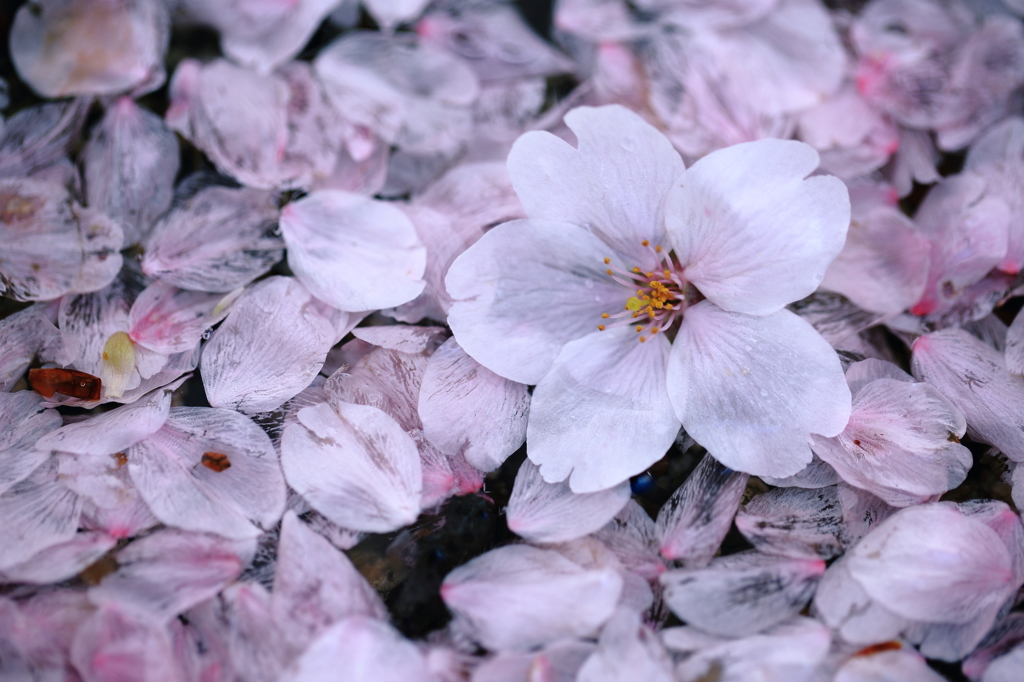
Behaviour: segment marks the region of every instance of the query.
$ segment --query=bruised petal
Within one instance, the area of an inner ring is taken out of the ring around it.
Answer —
[[[736,527],[757,550],[769,554],[798,558],[817,559],[831,559],[843,553],[847,535],[844,520],[845,510],[836,485],[814,490],[791,488],[777,488],[756,496],[746,504],[736,516]]]
[[[57,98],[72,95],[108,95],[126,91],[147,92],[161,86],[165,77],[163,62],[170,31],[168,11],[164,4],[155,0],[141,0],[130,3],[94,3],[83,0],[59,1],[41,0],[21,7],[15,16],[11,32],[11,56],[21,77],[38,92],[46,97]]]
[[[953,402],[966,418],[968,435],[975,439],[995,445],[1014,462],[1024,460],[1024,421],[1020,417],[1024,400],[1024,381],[1009,374],[999,353],[963,330],[947,329],[919,337],[913,344],[912,370],[916,378],[933,386]]]
[[[640,245],[644,239],[659,244],[664,242],[665,196],[684,170],[682,160],[666,138],[638,115],[621,106],[608,106],[599,108],[579,107],[567,113],[564,120],[579,141],[577,149],[550,133],[535,131],[521,136],[514,144],[507,161],[513,185],[529,218],[570,223],[585,227],[624,256],[644,252]]]
[[[718,150],[698,161],[674,184],[667,200],[667,228],[679,262],[686,268],[686,276],[710,301],[729,311],[764,316],[812,293],[820,285],[828,265],[843,247],[850,218],[848,191],[840,180],[827,176],[806,177],[818,166],[818,154],[809,146],[795,141],[763,140]]]
[[[346,556],[304,523],[290,510],[283,519],[269,613],[274,622],[281,627],[285,637],[296,651],[300,651],[332,625],[345,618],[356,615],[385,620],[387,612],[378,595]]]
[[[469,463],[484,471],[494,470],[525,442],[530,396],[525,385],[502,378],[481,365],[463,351],[452,337],[435,351],[426,365],[419,393],[418,409],[425,437],[443,452],[453,454],[460,451]]]
[[[273,199],[269,193],[254,189],[210,186],[180,197],[170,211],[159,220],[143,243],[145,253],[141,265],[144,273],[183,289],[225,293],[247,284],[270,269],[282,257],[284,244],[280,238],[273,236],[278,215]]]
[[[339,309],[347,311],[362,311],[396,306],[415,298],[422,290],[426,255],[413,226],[404,213],[390,204],[336,190],[318,190],[286,206],[281,215],[281,230],[288,248],[288,263],[298,279],[318,298]]]
[[[717,635],[739,637],[756,633],[778,624],[796,615],[810,600],[817,580],[825,571],[824,562],[818,559],[809,560],[774,557],[753,552],[747,552],[714,559],[706,568],[669,570],[659,578],[665,589],[665,600],[675,614],[695,627]]]
[[[107,109],[105,116],[92,130],[89,141],[83,151],[84,180],[89,205],[102,211],[120,224],[125,231],[125,247],[135,244],[149,231],[156,219],[169,208],[173,197],[173,184],[179,168],[179,152],[177,138],[156,115],[139,107],[129,97],[122,97]]]
[[[627,502],[631,494],[628,481],[624,481],[618,485],[598,492],[579,494],[573,493],[565,482],[549,483],[542,478],[538,467],[528,460],[520,466],[506,512],[508,528],[520,536],[534,543],[547,543],[562,542],[578,538],[598,530],[612,519]]]
[[[322,367],[335,336],[330,322],[318,312],[308,291],[294,278],[274,277],[263,281],[251,289],[236,302],[225,320],[204,346],[202,360],[203,383],[211,406],[229,407],[251,414],[273,410],[308,386]]]
[[[668,391],[685,430],[725,466],[752,474],[782,477],[794,474],[811,461],[810,434],[836,435],[845,427],[850,413],[850,395],[836,354],[811,326],[787,310],[762,318],[725,311],[706,301],[688,309],[672,348],[668,369]]]
[[[335,405],[336,413],[326,402],[300,410],[298,414],[299,423],[287,425],[282,436],[282,464],[289,484],[318,511],[335,523],[346,528],[376,532],[387,532],[412,523],[419,516],[422,479],[420,459],[415,443],[393,419],[374,407],[342,403]]]
[[[498,651],[527,649],[565,637],[579,637],[593,634],[612,614],[622,589],[622,578],[611,568],[586,570],[556,552],[522,545],[513,545],[492,550],[447,574],[441,589],[441,596],[467,634],[487,648]]]
[[[606,275],[603,259],[612,255],[610,247],[581,227],[572,224],[525,220],[506,223],[491,230],[455,260],[448,272],[445,285],[453,301],[448,321],[459,344],[470,356],[498,375],[525,384],[537,384],[546,375],[565,343],[594,331],[603,313],[621,310],[623,290]]]
[[[695,469],[658,512],[657,529],[661,555],[667,559],[683,562],[686,567],[705,567],[717,552],[731,525],[747,483],[748,476],[721,465],[710,455],[705,455]]]
[[[259,534],[258,526],[269,529],[280,519],[285,507],[285,485],[276,453],[270,439],[262,429],[242,414],[224,409],[195,407],[191,408],[173,408],[168,419],[159,431],[130,448],[127,454],[129,471],[143,498],[156,516],[165,524],[187,530],[216,533],[232,538],[251,538]]]
[[[553,482],[569,479],[570,488],[577,493],[593,492],[611,487],[641,472],[663,456],[676,436],[679,426],[670,406],[665,384],[665,369],[669,354],[668,341],[661,335],[642,343],[631,327],[620,327],[592,333],[565,345],[548,373],[534,391],[527,430],[528,455],[540,468],[545,480]]]

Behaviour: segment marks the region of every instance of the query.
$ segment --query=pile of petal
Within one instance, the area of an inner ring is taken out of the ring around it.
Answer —
[[[1018,682],[1024,669],[1024,71],[1024,3],[1020,0],[555,0],[30,0],[2,10],[9,56],[0,71],[0,679],[100,682],[381,682],[776,682]]]

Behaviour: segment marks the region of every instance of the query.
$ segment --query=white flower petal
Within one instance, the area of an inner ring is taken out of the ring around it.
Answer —
[[[202,349],[202,378],[208,399],[214,407],[229,407],[251,414],[273,410],[310,385],[323,365],[334,338],[334,331],[329,321],[317,312],[308,291],[294,278],[274,277],[263,281],[248,291],[235,303],[231,312]]]
[[[850,413],[850,395],[836,353],[810,325],[786,309],[762,318],[725,311],[707,301],[688,309],[670,354],[668,370],[669,396],[686,432],[727,467],[757,475],[784,477],[794,474],[811,461],[810,434],[836,435],[846,426]]]
[[[127,453],[129,472],[141,495],[156,516],[165,524],[187,530],[217,533],[232,538],[249,538],[260,534],[255,524],[265,529],[277,523],[285,509],[285,486],[276,452],[270,439],[262,429],[242,414],[224,409],[194,407],[172,409],[163,427],[150,437],[132,446]]]
[[[831,565],[818,583],[813,602],[813,613],[822,622],[832,629],[844,640],[852,644],[867,645],[889,641],[897,637],[912,621],[891,611],[871,597],[849,571],[849,554],[845,554]]]
[[[443,327],[430,327],[399,325],[390,325],[386,326],[360,327],[351,331],[356,338],[379,347],[407,354],[429,353],[433,352],[446,340],[447,332]]]
[[[328,402],[335,406],[346,403],[372,406],[379,409],[396,421],[406,433],[422,428],[417,408],[422,378],[429,360],[424,353],[407,353],[378,346],[357,360],[348,371],[336,371],[323,386]]]
[[[665,370],[669,355],[669,342],[663,336],[653,336],[643,343],[632,327],[620,327],[594,333],[565,345],[551,369],[533,392],[527,431],[527,445],[529,458],[540,467],[545,480],[556,482],[569,478],[569,485],[576,494],[609,488],[639,473],[662,457],[671,445],[679,429],[666,389]]]
[[[64,581],[72,578],[100,559],[117,544],[117,539],[102,532],[79,532],[66,541],[44,549],[23,562],[3,569],[3,577],[5,581],[42,585]]]
[[[580,669],[576,678],[577,682],[614,682],[630,679],[652,682],[674,682],[672,660],[652,629],[642,621],[640,614],[621,607],[605,625],[600,635],[598,649],[591,655]]]
[[[114,604],[108,604],[95,611],[77,630],[71,643],[68,660],[78,674],[87,682],[123,678],[147,682],[184,682],[188,679],[167,627],[151,618],[131,613]],[[153,671],[160,671],[158,677]]]
[[[666,219],[670,238],[678,260],[686,268],[685,275],[710,301],[727,310],[755,315],[766,315],[810,294],[819,286],[831,261],[842,250],[850,220],[850,207],[847,188],[839,179],[828,176],[806,177],[818,166],[818,155],[811,147],[801,142],[771,139],[741,144],[713,152],[693,165],[673,186],[667,200]]]
[[[610,246],[577,225],[533,220],[507,222],[491,230],[453,262],[446,278],[447,293],[454,299],[448,321],[461,347],[477,361],[500,376],[525,384],[537,384],[549,370],[564,345],[595,330],[603,313],[614,313],[623,309],[629,290],[613,282],[607,274],[603,258],[615,256]]]
[[[288,248],[288,263],[298,279],[318,298],[342,311],[361,311],[393,307],[410,301],[422,291],[426,254],[412,223],[403,212],[391,204],[336,190],[318,190],[286,206],[281,213],[281,230]]]
[[[752,498],[736,515],[736,527],[758,551],[768,554],[798,558],[830,560],[843,553],[847,537],[844,519],[846,510],[836,485],[814,490],[795,488],[776,488]]]
[[[56,459],[51,457],[28,476],[12,486],[0,496],[0,517],[5,521],[0,527],[0,544],[4,549],[0,559],[0,573],[8,567],[20,564],[46,548],[68,541],[74,536],[79,525],[83,500],[59,481]]]
[[[226,295],[181,290],[161,279],[146,287],[135,300],[129,313],[129,335],[132,341],[157,353],[168,355],[192,351],[198,344],[205,331],[224,319],[230,310],[232,304],[243,292],[242,287]]]
[[[529,218],[565,222],[585,227],[624,256],[646,253],[640,242],[665,243],[665,196],[684,170],[681,158],[666,138],[638,115],[621,106],[614,105],[600,108],[579,107],[566,114],[565,121],[579,142],[577,149],[550,133],[537,131],[524,134],[514,144],[508,158],[508,166],[513,185]],[[627,266],[650,267],[645,261]]]
[[[484,471],[494,470],[524,443],[526,436],[527,416],[531,399],[526,386],[500,377],[482,366],[463,351],[452,337],[438,348],[428,361],[423,375],[419,393],[418,412],[423,424],[424,435],[435,447],[448,454],[461,453],[470,464]]]
[[[544,481],[537,466],[527,460],[522,463],[516,478],[506,512],[508,528],[518,535],[534,543],[548,543],[563,542],[582,537],[598,530],[615,517],[630,498],[631,492],[629,482],[625,481],[614,487],[594,493],[574,494],[565,482],[551,483]]]
[[[376,532],[387,532],[412,523],[420,513],[419,501],[422,484],[422,470],[416,445],[396,421],[375,407],[338,402],[334,411],[326,402],[299,410],[297,423],[285,427],[281,442],[282,463],[288,482],[315,509],[335,523],[346,528]]]
[[[14,393],[0,393],[0,494],[4,493],[13,485],[26,478],[49,457],[49,453],[36,449],[36,442],[61,426],[62,420],[59,412],[41,407],[42,397],[31,391],[22,391]]]
[[[586,570],[556,552],[523,545],[510,545],[493,550],[448,573],[441,587],[441,596],[456,618],[456,627],[462,628],[470,637],[489,649],[499,651],[528,649],[563,638],[590,636],[612,615],[622,590],[622,578],[611,568]]]

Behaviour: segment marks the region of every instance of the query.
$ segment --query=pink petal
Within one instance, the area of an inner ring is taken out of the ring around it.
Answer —
[[[813,614],[831,628],[845,641],[857,645],[869,645],[889,641],[899,636],[902,631],[911,625],[912,621],[891,611],[871,597],[849,571],[849,554],[841,557],[829,567],[819,582],[814,596]]]
[[[116,554],[118,569],[89,591],[89,600],[100,606],[112,603],[139,615],[165,622],[216,594],[241,573],[245,563],[234,543],[216,536],[165,529],[135,541]]]
[[[226,295],[212,294],[182,290],[159,279],[146,287],[138,296],[132,305],[129,315],[129,335],[133,341],[155,352],[167,355],[192,351],[199,343],[205,332],[226,317],[233,303],[244,291],[240,288]]]
[[[228,316],[204,347],[202,361],[203,382],[210,405],[229,407],[251,414],[273,410],[308,386],[324,364],[328,350],[333,344],[334,332],[329,321],[314,309],[310,293],[294,278],[272,277],[254,286],[236,302]]]
[[[387,325],[389,326],[360,327],[353,330],[353,336],[372,345],[406,354],[432,353],[446,341],[447,331],[442,327],[431,327],[400,325]]]
[[[825,571],[824,562],[819,559],[794,559],[762,555],[754,551],[716,558],[705,568],[669,570],[659,579],[665,590],[665,600],[674,613],[691,625],[712,634],[737,637],[753,634],[774,626],[796,615],[810,601],[817,580]]]
[[[1024,121],[1018,116],[1011,116],[988,130],[971,145],[965,163],[965,168],[974,174],[980,175],[985,181],[989,192],[1003,199],[1010,208],[1011,216],[1008,238],[1008,247],[1005,259],[997,267],[1008,272],[1019,272],[1024,266],[1024,232],[1021,228],[1020,216],[1024,210],[1020,190],[1024,177],[1024,168],[1019,161],[1024,150]]]
[[[329,405],[322,403],[302,409],[298,414],[299,423],[286,426],[281,442],[282,464],[289,484],[318,511],[335,523],[346,528],[376,532],[387,532],[412,523],[419,516],[422,479],[420,459],[414,442],[394,420],[375,407],[343,403],[335,404],[336,413]]]
[[[498,651],[527,649],[566,637],[580,637],[592,634],[611,616],[622,589],[622,580],[613,569],[586,570],[555,552],[522,545],[511,545],[492,550],[447,574],[441,589],[441,596],[466,634],[487,648]]]
[[[1024,435],[1018,423],[1021,406],[1024,402],[1024,380],[1010,375],[1005,368],[1003,358],[998,352],[966,332],[956,329],[948,329],[919,337],[913,344],[912,370],[916,378],[934,386],[962,411],[967,421],[967,433],[974,439],[994,445],[1014,461],[1024,460]]]
[[[661,334],[642,344],[631,327],[619,327],[596,332],[566,344],[549,372],[535,389],[531,402],[527,432],[528,454],[547,481],[556,482],[569,478],[569,485],[575,493],[592,492],[612,487],[641,472],[662,457],[675,439],[679,425],[670,405],[665,384],[665,369],[669,354],[668,340]]]
[[[630,572],[652,582],[665,571],[665,563],[658,551],[658,537],[655,523],[635,500],[630,499],[614,519],[602,529],[593,534],[593,538],[598,541],[614,554],[622,566]]]
[[[668,376],[669,395],[685,430],[725,466],[756,475],[783,477],[794,474],[811,461],[810,434],[835,435],[845,428],[850,412],[849,392],[836,354],[811,326],[787,310],[765,317],[752,317],[723,310],[707,301],[687,309],[669,359]]]
[[[97,611],[79,627],[71,646],[69,659],[84,682],[108,682],[134,680],[142,682],[186,682],[184,671],[173,650],[170,635],[164,626],[147,618],[133,615],[114,605],[107,605]]]
[[[336,190],[318,190],[286,206],[281,213],[281,230],[288,248],[288,263],[299,280],[318,298],[341,310],[360,311],[397,306],[414,298],[422,291],[426,254],[413,225],[404,213],[390,204]],[[367,286],[368,282],[388,282],[388,286]]]
[[[526,436],[526,420],[529,409],[530,396],[525,385],[504,379],[482,366],[464,352],[452,337],[439,347],[428,361],[423,376],[419,394],[418,411],[426,438],[443,452],[453,454],[460,452],[474,466],[484,471],[494,470],[524,443]]]
[[[7,177],[27,176],[46,169],[65,158],[80,132],[92,102],[91,98],[84,97],[26,107],[8,119],[0,132],[0,175]]]
[[[604,626],[599,639],[598,648],[586,661],[580,669],[576,679],[580,682],[613,682],[626,679],[640,679],[652,682],[674,682],[672,660],[653,630],[642,622],[639,614],[620,607]]]
[[[979,521],[964,515],[949,503],[932,503],[902,509],[868,533],[850,552],[849,571],[870,596],[904,617],[931,622],[950,623],[965,623],[996,605],[1001,605],[1014,589],[1011,558],[1005,546],[996,533]]]
[[[844,183],[832,177],[806,177],[818,166],[818,155],[811,147],[794,141],[764,140],[723,149],[706,156],[688,169],[668,194],[666,210],[668,231],[678,260],[686,269],[686,276],[711,302],[730,311],[765,316],[813,292],[821,282],[829,263],[842,249],[850,219],[848,194]]]
[[[397,422],[407,432],[422,429],[417,407],[422,379],[428,360],[424,353],[407,353],[378,346],[362,357],[347,371],[335,372],[325,383],[324,388],[329,401],[333,405],[348,403],[373,406],[381,410]]]
[[[173,408],[164,426],[153,435],[131,447],[128,452],[129,472],[141,495],[156,516],[165,524],[187,530],[215,533],[233,538],[252,538],[259,534],[258,527],[271,528],[280,518],[285,508],[285,486],[276,451],[264,431],[244,415],[229,410],[197,407],[193,408]]]
[[[149,394],[138,402],[95,415],[85,420],[68,424],[38,439],[36,448],[43,451],[54,451],[101,456],[105,456],[121,452],[160,429],[168,418],[173,390],[161,389]]]
[[[558,221],[584,226],[623,256],[645,253],[641,241],[664,244],[665,196],[684,170],[682,161],[667,139],[636,114],[618,105],[599,108],[580,107],[567,114],[565,120],[579,142],[577,149],[547,132],[533,132],[520,136],[509,155],[508,166],[513,185],[530,219]]]
[[[1018,314],[1014,319],[1006,332],[1005,347],[1005,361],[1008,371],[1012,374],[1019,376],[1024,375],[1024,317]]]
[[[125,247],[135,244],[149,231],[156,219],[170,207],[173,196],[173,184],[179,168],[179,151],[176,137],[155,114],[139,107],[129,97],[121,97],[107,109],[105,116],[91,131],[90,140],[82,152],[88,204],[102,211],[120,224],[125,232]]]
[[[628,480],[601,492],[574,494],[565,482],[557,483],[548,483],[542,478],[538,467],[528,460],[520,466],[506,512],[508,528],[518,535],[534,543],[547,543],[562,542],[582,537],[598,530],[615,517],[629,499],[631,493]]]
[[[306,651],[281,678],[281,682],[329,682],[340,679],[350,682],[432,682],[436,679],[429,671],[423,654],[418,647],[384,622],[363,616],[354,616],[339,622],[324,632]]]
[[[453,301],[448,321],[459,344],[473,358],[498,375],[523,384],[537,384],[547,373],[564,345],[593,331],[601,321],[601,313],[621,311],[627,291],[607,276],[603,259],[615,255],[611,247],[581,227],[572,224],[526,220],[506,223],[491,230],[455,260],[448,272],[445,285]]]
[[[911,648],[905,647],[899,649],[867,654],[856,654],[839,668],[833,682],[943,682],[945,678],[930,668],[923,657]]]
[[[3,568],[3,576],[6,581],[41,585],[60,582],[72,578],[100,559],[117,544],[117,539],[103,532],[84,532],[76,534],[68,541],[45,548],[22,563]]]
[[[736,516],[736,526],[752,545],[761,552],[795,558],[818,559],[831,559],[843,553],[847,540],[844,518],[846,514],[837,487],[830,486],[816,490],[807,490],[796,488],[776,488],[752,498]]]
[[[8,391],[16,384],[37,355],[45,361],[54,360],[55,356],[64,352],[64,339],[46,312],[47,308],[35,305],[14,313],[0,320],[0,390]]]
[[[705,567],[717,552],[731,525],[746,487],[748,476],[721,465],[711,455],[705,455],[688,477],[658,512],[657,527],[661,555],[667,559],[679,561],[686,567]]]
[[[177,204],[159,220],[143,243],[145,253],[141,266],[145,274],[184,289],[225,293],[247,284],[270,269],[282,256],[283,241],[273,235],[278,214],[274,201],[267,192],[247,188],[235,189],[211,185],[180,197]]]
[[[520,682],[536,671],[545,676],[545,682],[575,682],[580,667],[596,648],[596,644],[584,641],[562,640],[535,652],[503,652],[484,660],[473,671],[472,682]]]
[[[300,652],[331,626],[342,619],[357,615],[380,620],[387,620],[387,610],[375,591],[344,554],[298,519],[294,512],[287,512],[283,519],[272,592],[269,617],[282,631],[283,635],[295,652]]]

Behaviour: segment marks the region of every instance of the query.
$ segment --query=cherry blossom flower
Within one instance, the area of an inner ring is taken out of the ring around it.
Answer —
[[[516,142],[508,159],[509,171],[528,218],[495,227],[454,262],[445,281],[454,300],[448,320],[462,348],[491,371],[515,381],[535,385],[527,436],[529,455],[550,483],[569,478],[574,493],[610,488],[662,457],[681,425],[720,462],[739,471],[772,476],[790,476],[811,461],[809,434],[838,435],[850,415],[850,397],[836,354],[811,326],[782,307],[813,292],[843,243],[850,216],[846,188],[834,177],[804,178],[818,166],[817,152],[799,142],[765,140],[718,151],[687,170],[667,139],[639,117],[620,106],[571,110],[565,121],[579,141],[578,150],[546,132],[527,133]]]

